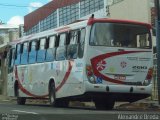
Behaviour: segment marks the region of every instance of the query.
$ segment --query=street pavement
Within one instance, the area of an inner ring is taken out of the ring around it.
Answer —
[[[1,96],[0,97],[0,120],[70,120],[74,119],[75,120],[115,120],[134,119],[132,118],[139,120],[139,119],[144,120],[153,120],[151,119],[159,120],[160,118],[160,108],[158,104],[158,101],[144,100],[139,101],[134,103],[116,103],[116,104],[113,110],[108,111],[104,111],[96,110],[93,103],[86,103],[80,104],[77,102],[73,102],[69,108],[56,108],[52,107],[45,101],[28,100],[26,105],[17,105],[16,103],[16,99],[11,99],[7,97]]]
[[[16,103],[12,101],[12,103],[10,102],[0,102],[0,120],[123,120],[127,119],[127,120],[132,118],[132,120],[136,119],[139,120],[139,119],[144,120],[150,120],[154,119],[155,120],[159,120],[160,118],[160,112],[152,109],[148,110],[137,110],[119,109],[115,108],[112,110],[107,111],[97,110],[93,107],[79,107],[59,108],[54,108],[47,104],[32,104],[28,103],[25,105],[16,105]]]

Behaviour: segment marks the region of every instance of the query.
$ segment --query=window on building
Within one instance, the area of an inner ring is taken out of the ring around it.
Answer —
[[[79,4],[74,4],[64,7],[60,8],[59,11],[59,24],[60,26],[71,23],[72,22],[78,19],[79,19]]]
[[[53,13],[46,18],[40,22],[40,31],[44,31],[50,29],[58,27],[57,26],[57,11],[54,11]]]
[[[80,3],[80,16],[82,17],[92,13],[99,10],[104,8],[104,1],[102,0],[81,0]]]
[[[26,35],[32,34],[47,30],[52,29],[58,27],[58,23],[60,27],[61,26],[71,23],[79,19],[79,15],[81,17],[83,17],[92,13],[96,11],[100,10],[104,8],[104,0],[80,0],[80,5],[79,7],[79,3],[70,5],[60,8],[58,9],[60,10],[52,11],[54,12],[47,17],[42,20],[36,25],[34,26],[26,32]],[[59,14],[59,22],[57,19],[57,14]]]

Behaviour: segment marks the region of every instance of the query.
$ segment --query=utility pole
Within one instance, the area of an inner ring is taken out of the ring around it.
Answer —
[[[157,82],[158,96],[158,101],[160,106],[160,1],[159,0],[155,0],[156,14],[157,12],[156,18],[157,16],[156,21],[156,40],[157,54]]]

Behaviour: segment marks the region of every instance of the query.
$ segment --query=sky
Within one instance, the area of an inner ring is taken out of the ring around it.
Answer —
[[[46,4],[51,1],[53,0],[0,0],[0,22],[7,24],[13,25],[17,25],[25,23],[24,22],[24,16],[28,14],[33,11],[39,7],[40,7]]]

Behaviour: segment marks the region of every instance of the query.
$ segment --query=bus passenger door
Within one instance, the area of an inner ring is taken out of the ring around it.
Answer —
[[[7,95],[10,96],[14,96],[14,85],[13,72],[14,61],[14,57],[15,49],[10,49],[7,59],[8,61],[7,60],[8,64],[8,73],[7,86]]]

